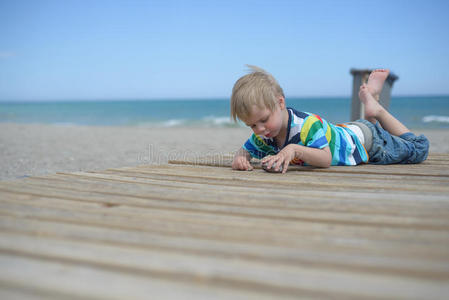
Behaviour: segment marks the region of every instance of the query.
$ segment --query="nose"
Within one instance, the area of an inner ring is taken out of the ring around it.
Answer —
[[[254,129],[254,132],[258,135],[263,134],[265,131],[265,126],[261,124],[257,125],[256,126]]]

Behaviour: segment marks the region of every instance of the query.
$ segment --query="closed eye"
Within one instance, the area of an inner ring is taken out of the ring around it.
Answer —
[[[266,123],[269,119],[271,115],[269,115],[264,118],[258,121],[258,122],[262,123]],[[252,125],[245,124],[249,127],[252,128],[256,127],[256,124],[250,124]]]

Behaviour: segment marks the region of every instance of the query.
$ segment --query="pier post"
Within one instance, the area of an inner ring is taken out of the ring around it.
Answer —
[[[364,112],[363,103],[361,103],[358,96],[359,88],[362,84],[362,83],[366,83],[369,75],[372,71],[371,69],[351,69],[350,72],[353,76],[352,98],[351,111],[351,121],[359,119],[364,118]],[[390,72],[390,73],[386,80],[380,95],[380,103],[384,108],[388,109],[389,107],[391,96],[391,91],[394,83],[399,77],[394,74]]]

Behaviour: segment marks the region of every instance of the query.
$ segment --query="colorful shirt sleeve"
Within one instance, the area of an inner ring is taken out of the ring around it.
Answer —
[[[313,148],[317,148],[321,149],[329,146],[329,142],[331,137],[331,130],[329,125],[326,121],[322,119],[317,115],[311,115],[305,119],[304,124],[301,130],[300,137],[301,141],[305,146]]]
[[[252,134],[252,135],[246,142],[243,146],[244,149],[249,152],[252,157],[260,159],[268,155],[272,155],[276,154],[276,153],[273,148],[266,144],[264,140],[260,137],[254,134]]]

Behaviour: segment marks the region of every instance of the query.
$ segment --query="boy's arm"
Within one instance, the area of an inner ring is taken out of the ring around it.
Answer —
[[[262,163],[267,163],[267,168],[270,169],[273,164],[276,163],[275,169],[278,170],[280,165],[284,166],[283,167],[283,173],[285,173],[287,169],[289,164],[294,158],[302,160],[308,164],[313,166],[326,168],[330,166],[332,161],[332,156],[329,147],[326,147],[322,149],[308,147],[300,145],[294,144],[289,144],[284,148],[276,155],[267,157],[262,160]]]
[[[253,168],[250,163],[251,157],[251,156],[248,151],[246,151],[242,146],[236,153],[234,157],[232,165],[232,169],[237,170],[252,170]]]

